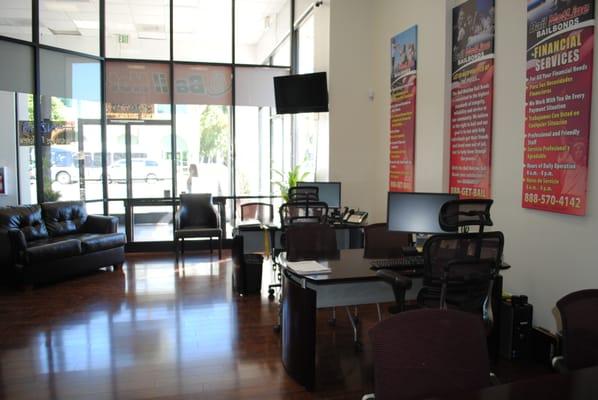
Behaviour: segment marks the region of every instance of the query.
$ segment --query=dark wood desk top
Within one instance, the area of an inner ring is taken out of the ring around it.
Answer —
[[[326,274],[304,275],[299,275],[287,269],[290,273],[307,280],[311,283],[320,284],[333,284],[341,282],[345,282],[371,280],[376,280],[381,279],[376,276],[376,271],[370,269],[372,259],[365,259],[363,256],[364,249],[346,249],[340,251],[338,259],[330,260],[332,259],[318,261],[323,265],[327,265],[332,271]]]
[[[598,399],[598,366],[575,371],[567,374],[549,374],[535,379],[519,381],[508,384],[500,385],[487,388],[475,393],[453,395],[441,398],[445,400],[559,400],[593,400]]]
[[[280,224],[276,223],[270,223],[262,225],[258,224],[257,221],[243,221],[245,222],[240,222],[234,227],[240,231],[256,231],[264,229],[275,230],[281,230]],[[329,225],[335,229],[360,229],[366,226],[368,224],[333,223]]]

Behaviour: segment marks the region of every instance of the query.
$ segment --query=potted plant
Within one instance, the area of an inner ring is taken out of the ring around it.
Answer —
[[[281,196],[285,202],[288,202],[288,194],[289,188],[296,186],[298,182],[302,181],[308,176],[308,172],[301,172],[301,165],[296,165],[287,172],[286,181],[284,181],[285,175],[281,172],[276,170],[272,170],[284,180],[273,182],[278,186],[280,190]]]

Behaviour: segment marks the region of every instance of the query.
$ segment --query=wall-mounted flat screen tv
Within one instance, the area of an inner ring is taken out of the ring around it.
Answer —
[[[328,112],[328,102],[327,81],[325,72],[319,72],[308,74],[281,76],[274,77],[275,98],[277,114],[287,114],[317,112]]]

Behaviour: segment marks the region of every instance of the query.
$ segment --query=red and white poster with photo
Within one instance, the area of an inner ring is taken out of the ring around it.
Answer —
[[[391,38],[391,95],[390,128],[390,152],[389,191],[412,192],[414,188],[414,167],[416,100],[417,38],[417,25]]]
[[[585,215],[586,203],[592,87],[594,32],[594,0],[528,0],[527,64],[526,105],[522,207],[575,215]]]
[[[451,109],[450,166],[449,189],[450,193],[459,194],[461,198],[489,198],[491,194],[491,171],[494,59],[494,0],[470,0],[453,9],[453,27]]]

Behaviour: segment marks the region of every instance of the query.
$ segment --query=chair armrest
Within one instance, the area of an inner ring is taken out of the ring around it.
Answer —
[[[569,370],[565,364],[565,361],[563,356],[554,356],[551,362],[553,369],[560,373],[565,373],[569,372]]]
[[[489,379],[492,386],[497,386],[501,384],[500,380],[499,379],[496,375],[495,373],[491,372],[490,373]]]
[[[82,228],[82,231],[88,233],[116,233],[118,228],[118,218],[113,216],[109,216],[89,215],[87,219]]]
[[[381,279],[391,285],[394,295],[396,303],[398,308],[392,313],[398,312],[402,312],[405,307],[405,303],[406,291],[412,287],[412,280],[402,275],[397,271],[385,269],[381,269],[376,271],[376,275]]]
[[[387,269],[380,269],[376,271],[376,275],[384,281],[390,284],[394,287],[401,288],[399,289],[407,290],[412,287],[412,280],[400,274],[399,272]]]

